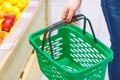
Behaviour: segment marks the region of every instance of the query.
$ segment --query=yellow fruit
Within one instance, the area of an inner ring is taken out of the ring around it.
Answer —
[[[0,4],[4,2],[4,0],[0,0]]]
[[[19,8],[16,6],[12,6],[12,11],[11,9],[12,13],[14,13],[16,15],[21,12]]]
[[[0,14],[0,21],[3,17],[4,19],[5,12],[1,11]]]
[[[0,26],[1,24],[4,19],[3,17],[1,20],[0,18]]]
[[[27,0],[27,2],[30,2],[30,0]]]
[[[0,31],[2,31],[1,26],[0,24]]]
[[[21,0],[17,3],[17,7],[22,11],[24,10],[28,3],[28,1],[26,0]]]
[[[2,11],[2,6],[0,4],[0,11]]]
[[[8,12],[10,12],[12,8],[12,5],[8,2],[3,2],[1,6],[3,11]]]
[[[19,3],[19,0],[7,0],[8,2],[15,5],[15,3],[16,5],[18,1]]]
[[[17,14],[16,17],[18,20],[20,18],[22,13],[21,12]]]

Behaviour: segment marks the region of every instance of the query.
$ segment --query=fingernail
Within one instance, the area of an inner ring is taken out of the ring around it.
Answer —
[[[70,19],[68,18],[65,20],[68,22],[70,22]]]

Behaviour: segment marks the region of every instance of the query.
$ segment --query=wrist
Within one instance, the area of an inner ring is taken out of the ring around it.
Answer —
[[[70,3],[71,5],[75,5],[74,6],[73,8],[77,10],[80,6],[82,2],[82,0],[70,0],[69,4]]]

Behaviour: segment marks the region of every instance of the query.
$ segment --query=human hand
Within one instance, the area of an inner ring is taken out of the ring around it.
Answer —
[[[62,15],[61,19],[62,17],[62,20],[66,19],[66,22],[70,22],[72,18],[75,14],[77,10],[81,4],[81,1],[83,0],[70,0],[68,4],[65,6],[63,11]],[[75,23],[76,23],[76,22],[75,21]]]

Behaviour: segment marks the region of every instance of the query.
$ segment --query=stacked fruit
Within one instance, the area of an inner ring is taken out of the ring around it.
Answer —
[[[29,2],[29,0],[0,0],[0,34],[0,40],[4,40],[2,39],[1,38],[3,38],[3,35],[6,35],[2,33],[4,33],[8,34],[6,33],[10,32],[11,29],[15,23],[20,17],[21,14]],[[1,36],[2,35],[2,37]]]

